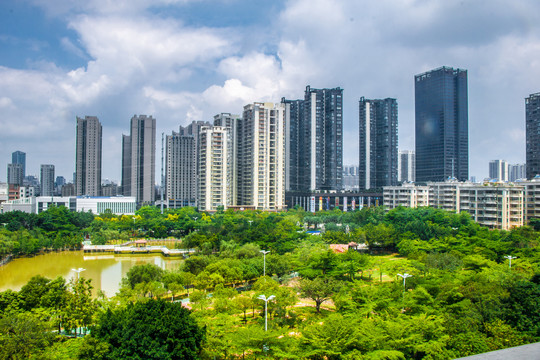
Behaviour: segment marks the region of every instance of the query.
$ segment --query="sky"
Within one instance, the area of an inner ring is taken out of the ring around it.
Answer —
[[[136,114],[152,115],[157,121],[156,173],[160,172],[161,133],[169,134],[194,120],[211,121],[214,115],[223,112],[241,114],[244,105],[257,101],[279,102],[282,97],[293,99],[303,98],[305,88],[344,88],[344,165],[358,163],[358,102],[360,98],[396,98],[398,103],[399,149],[414,150],[414,75],[443,66],[468,69],[470,174],[480,180],[488,176],[489,160],[504,159],[512,163],[525,163],[525,97],[540,90],[540,2],[536,0],[479,0],[473,1],[433,0],[136,0],[1,0],[0,5],[0,181],[5,181],[12,151],[21,150],[27,153],[27,174],[39,175],[40,164],[55,164],[57,174],[71,180],[75,165],[76,116],[94,115],[99,118],[103,127],[103,179],[121,180],[121,133],[129,134],[130,118]]]

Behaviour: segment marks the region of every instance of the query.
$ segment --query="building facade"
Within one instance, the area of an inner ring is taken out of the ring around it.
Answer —
[[[285,110],[286,136],[287,142],[285,146],[287,166],[286,165],[288,190],[295,191],[328,190],[342,190],[343,146],[343,92],[342,88],[324,89],[314,89],[307,85],[305,92],[304,100],[290,100],[282,99],[282,103]]]
[[[492,180],[507,182],[509,181],[509,163],[504,160],[492,160],[489,164],[489,178]]]
[[[416,182],[443,181],[449,178],[456,178],[461,181],[467,181],[469,176],[468,133],[468,105],[467,70],[443,67],[415,76],[415,121],[416,163]]]
[[[402,183],[407,182],[415,182],[416,178],[416,161],[415,152],[411,150],[401,150],[398,154],[398,182]]]
[[[528,179],[531,179],[540,173],[540,93],[534,93],[525,99],[526,109],[526,174]]]
[[[55,169],[54,165],[44,164],[40,166],[41,177],[40,175],[41,183],[41,187],[40,196],[53,196],[54,194]]]
[[[23,165],[19,163],[12,163],[7,165],[7,183],[13,185],[22,186],[23,184],[24,178]]]
[[[538,175],[533,178],[534,179],[528,180],[523,179],[515,183],[525,188],[525,221],[527,222],[534,218],[540,218],[540,175]]]
[[[527,178],[526,173],[526,165],[524,164],[509,164],[509,171],[508,169],[509,176],[509,180],[510,182],[514,182],[520,179],[525,179]]]
[[[149,204],[153,204],[155,200],[155,160],[156,138],[156,121],[152,116],[140,115],[134,115],[131,120],[131,130],[129,136],[123,135],[122,148],[122,186],[124,196],[130,196],[135,197],[138,205]]]
[[[232,157],[234,145],[230,136],[231,128],[223,126],[206,126],[201,128],[199,136],[199,155],[198,166],[199,170],[198,193],[198,206],[200,210],[211,211],[215,211],[221,208],[226,209],[235,204],[234,191],[235,193],[235,183],[233,173],[233,166]]]
[[[77,195],[101,196],[102,155],[102,127],[98,118],[94,116],[86,116],[83,118],[77,117],[76,140],[76,163],[75,182]]]
[[[383,204],[389,209],[393,209],[401,206],[410,208],[423,207],[429,206],[429,200],[430,190],[429,186],[420,186],[408,183],[405,183],[400,186],[391,186],[383,188]]]
[[[345,165],[343,167],[343,174],[342,178],[343,184],[343,189],[346,191],[358,191],[359,187],[359,167],[357,166]]]
[[[402,186],[388,187],[383,188],[384,204],[389,210],[399,206],[412,207],[429,206],[459,213],[463,211],[468,212],[475,221],[482,225],[492,228],[506,230],[523,225],[525,212],[525,190],[523,186],[519,185],[492,182],[481,184],[451,180],[444,182],[429,182],[424,187],[406,183]]]
[[[116,215],[134,215],[136,208],[136,201],[134,197],[124,197],[120,196],[114,197],[90,197],[86,196],[82,197],[70,196],[71,197],[48,196],[21,198],[17,200],[8,201],[0,204],[0,212],[3,213],[11,211],[20,211],[38,214],[49,209],[52,206],[58,207],[63,206],[71,211],[84,212],[91,212],[94,214],[100,214],[109,211]]]
[[[361,97],[359,103],[359,183],[360,189],[382,188],[384,186],[390,186],[397,185],[398,159],[398,109],[396,99],[387,98],[385,99],[367,99]]]
[[[296,207],[300,207],[309,212],[326,211],[337,209],[344,211],[353,211],[360,210],[364,207],[379,206],[383,204],[383,196],[382,192],[376,191],[325,191],[303,192],[294,192],[288,191],[286,194],[286,207],[291,209]]]
[[[177,208],[185,206],[196,206],[197,188],[197,174],[195,158],[195,140],[193,135],[181,135],[173,131],[172,135],[166,135],[166,151],[165,167],[166,171],[165,178],[165,193],[168,208]]]
[[[284,104],[262,103],[255,103],[244,106],[243,117],[238,121],[236,142],[237,160],[237,185],[236,206],[253,206],[258,209],[275,211],[284,209],[285,205],[285,121],[284,116],[285,108]]]
[[[16,151],[12,153],[12,164],[20,164],[22,165],[23,179],[26,175],[26,153],[21,151]]]

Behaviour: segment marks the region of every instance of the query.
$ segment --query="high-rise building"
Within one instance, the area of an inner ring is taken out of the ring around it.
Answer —
[[[199,171],[198,194],[198,206],[200,210],[214,211],[221,207],[225,209],[235,204],[235,182],[234,173],[233,150],[234,146],[230,132],[232,131],[231,127],[219,126],[205,126],[201,128],[199,136],[199,156],[198,165]]]
[[[415,155],[414,151],[410,150],[400,150],[398,156],[398,182],[414,182],[415,180],[416,165],[415,162]]]
[[[441,181],[451,177],[463,181],[468,180],[468,107],[467,70],[455,69],[448,67],[442,67],[415,76],[415,107],[416,182]]]
[[[195,145],[195,140],[193,135],[182,135],[173,131],[172,135],[166,135],[166,155],[165,166],[166,170],[165,179],[165,194],[169,208],[177,208],[185,206],[196,206],[197,189],[196,164],[194,154],[196,152]]]
[[[22,186],[23,184],[24,179],[23,172],[23,165],[19,163],[12,163],[7,165],[7,183],[11,185],[13,185]]]
[[[131,128],[129,136],[123,135],[122,144],[122,186],[124,196],[131,196],[135,197],[138,205],[145,204],[152,204],[155,200],[155,157],[156,135],[156,121],[152,116],[140,115],[134,115],[131,120]]]
[[[41,167],[41,187],[40,196],[53,196],[54,194],[55,169],[54,165],[42,164]]]
[[[208,126],[212,126],[211,122],[205,121],[198,120],[200,121],[193,121],[188,125],[184,127],[182,126],[179,127],[179,135],[192,135],[194,138],[194,147],[195,151],[193,153],[193,159],[194,163],[197,164],[199,158],[199,153],[198,155],[199,147],[198,143],[199,139],[199,135],[201,131],[202,127]],[[195,184],[199,176],[198,168],[195,164],[196,170],[195,179]]]
[[[263,210],[282,210],[285,205],[285,127],[284,112],[285,106],[281,104],[265,103],[255,103],[244,106],[243,117],[238,121],[236,142],[237,152],[237,206],[251,206]]]
[[[525,164],[509,164],[509,171],[508,169],[509,176],[509,180],[510,182],[514,182],[518,180],[519,179],[525,179],[527,178],[526,173],[526,168]]]
[[[76,117],[77,122],[76,135],[76,169],[75,182],[77,195],[101,196],[102,153],[102,127],[97,117],[93,116],[85,116],[84,118]]]
[[[21,164],[22,166],[23,179],[26,175],[26,153],[21,151],[16,151],[12,153],[12,163],[15,164]]]
[[[359,188],[359,167],[357,166],[345,165],[343,167],[343,173],[342,177],[343,185],[343,190],[348,191],[357,191]]]
[[[287,191],[296,191],[309,190],[310,184],[310,171],[307,165],[309,164],[306,152],[309,143],[308,132],[310,129],[306,124],[306,117],[304,111],[305,100],[287,100],[282,97],[282,103],[285,107],[285,149],[286,155],[285,162],[286,174],[285,185]]]
[[[396,99],[389,98],[372,100],[361,97],[359,103],[359,143],[360,147],[359,154],[359,183],[360,189],[382,188],[384,186],[390,186],[397,185],[398,147],[398,109]]]
[[[287,189],[291,191],[334,190],[341,190],[343,186],[342,180],[343,154],[343,89],[339,88],[327,89],[313,89],[307,85],[305,93],[304,100],[291,100],[281,99],[285,109],[286,136],[287,142],[285,146],[287,163]]]
[[[227,140],[231,147],[228,153],[228,161],[229,171],[231,171],[231,192],[230,196],[231,202],[231,206],[236,204],[237,189],[236,185],[237,171],[237,148],[236,144],[237,134],[237,125],[240,120],[240,115],[233,114],[229,113],[221,113],[214,116],[214,126],[220,126],[224,127],[228,129],[227,135],[228,139]]]
[[[532,95],[525,99],[526,107],[526,172],[527,178],[532,179],[537,175],[540,174],[540,93],[530,94]]]
[[[489,179],[504,182],[508,182],[509,180],[509,163],[504,160],[492,160],[489,164]]]

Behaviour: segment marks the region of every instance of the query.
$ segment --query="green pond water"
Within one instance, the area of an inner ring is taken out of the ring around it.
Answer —
[[[65,252],[53,252],[28,258],[18,258],[5,265],[0,267],[0,291],[11,289],[17,291],[28,282],[31,277],[39,275],[52,279],[61,276],[68,280],[78,276],[72,269],[85,268],[79,275],[87,279],[92,279],[94,296],[98,290],[104,291],[107,296],[114,296],[118,290],[121,280],[132,266],[143,264],[155,264],[163,269],[170,270],[177,269],[183,261],[180,257],[166,257],[156,254],[132,255],[121,255],[89,253],[85,254],[81,251],[67,251]]]

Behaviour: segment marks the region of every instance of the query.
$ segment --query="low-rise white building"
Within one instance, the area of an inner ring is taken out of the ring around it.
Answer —
[[[76,211],[81,212],[86,212],[90,211],[95,214],[100,214],[109,211],[117,215],[134,215],[136,210],[136,197],[130,197],[117,196],[113,197],[85,197],[81,196],[76,198]]]
[[[389,210],[399,206],[412,207],[430,206],[451,211],[459,212],[464,211],[470,213],[472,218],[480,224],[493,228],[506,230],[524,225],[525,205],[525,187],[520,184],[493,182],[482,183],[460,182],[453,180],[443,182],[430,182],[423,186],[418,186],[411,184],[394,187],[383,187],[384,204]]]
[[[515,183],[522,186],[525,188],[525,221],[529,221],[533,218],[540,218],[540,175],[536,175],[532,180],[520,180]]]
[[[63,206],[72,211],[85,212],[89,211],[95,214],[103,213],[110,210],[113,214],[120,215],[134,215],[136,208],[136,201],[135,197],[125,197],[121,196],[111,197],[84,197],[86,196],[74,197],[44,196],[38,197],[29,197],[5,202],[0,205],[0,212],[4,213],[11,211],[21,211],[29,213],[40,213],[47,210],[52,206]]]

